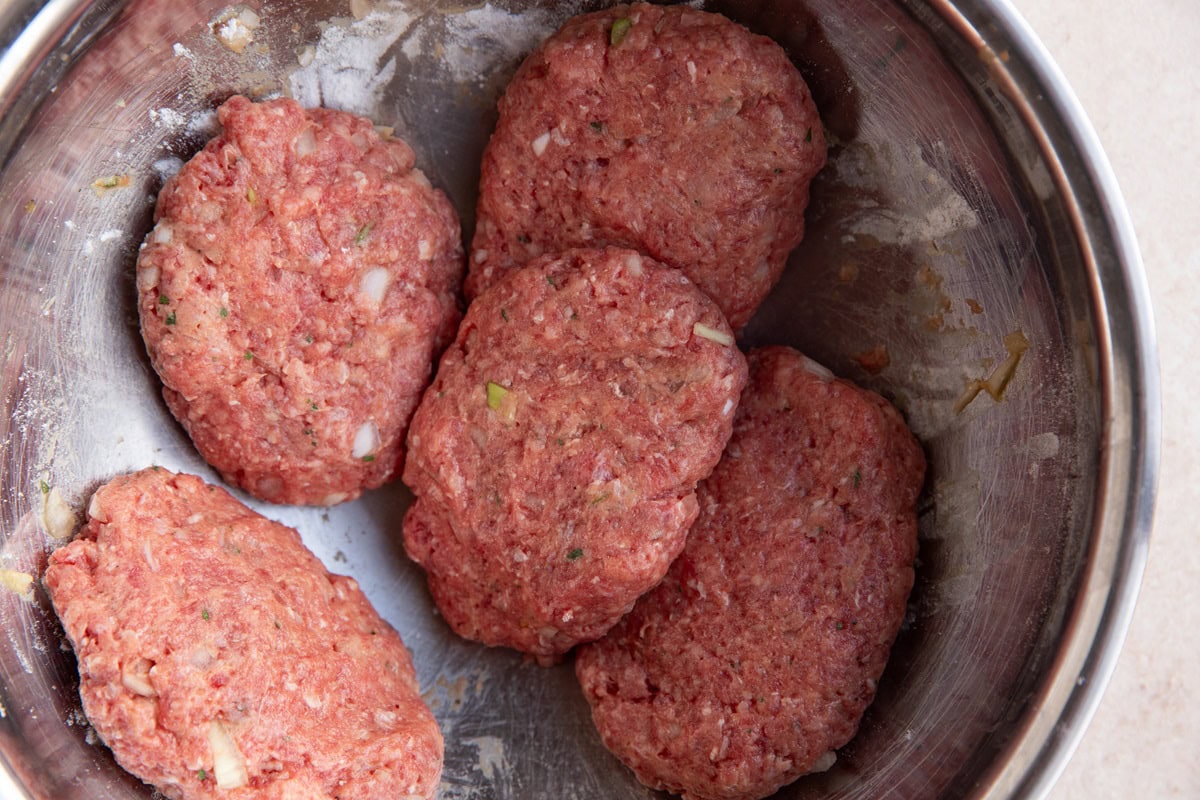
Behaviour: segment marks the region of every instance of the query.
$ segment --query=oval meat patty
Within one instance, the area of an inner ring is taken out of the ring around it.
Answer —
[[[905,613],[917,547],[915,503],[924,478],[924,455],[898,413],[883,398],[830,375],[792,349],[773,347],[749,353],[750,377],[724,458],[698,491],[701,511],[683,552],[664,579],[604,639],[580,649],[575,668],[604,742],[650,787],[666,789],[695,800],[750,800],[764,797],[801,775],[831,767],[835,750],[851,740],[874,691]]]
[[[598,638],[630,608],[637,597],[659,581],[679,551],[697,511],[695,484],[712,470],[729,435],[736,402],[745,381],[745,362],[719,309],[681,274],[627,250],[579,250],[537,261],[515,272],[474,301],[412,421],[404,479],[417,498],[405,517],[403,531],[407,552],[427,570],[432,594],[446,620],[463,637],[529,652],[546,664],[578,642]]]
[[[118,478],[95,492],[81,536],[51,555],[44,582],[78,657],[81,698],[90,722],[123,767],[174,799],[249,797],[265,800],[432,798],[439,781],[444,746],[434,718],[421,700],[410,656],[397,633],[377,615],[353,579],[327,573],[293,530],[254,513],[222,490],[191,476],[153,469]]]
[[[137,277],[142,332],[168,406],[189,433],[202,456],[231,483],[271,502],[327,505],[347,500],[394,477],[401,470],[405,427],[429,378],[432,362],[451,337],[459,318],[455,300],[462,269],[461,233],[453,207],[414,167],[413,151],[400,140],[380,138],[369,121],[336,110],[304,110],[288,99],[257,104],[235,96],[217,110],[223,131],[166,183],[157,201],[156,223],[139,255]]]
[[[483,157],[477,221],[466,287],[468,297],[478,294],[512,266],[572,247],[625,246],[680,269],[717,302],[735,330],[744,326],[781,275],[789,253],[802,239],[809,183],[826,160],[823,129],[806,84],[778,44],[720,16],[683,6],[636,5],[615,8],[574,18],[526,59],[499,102],[499,120]]]

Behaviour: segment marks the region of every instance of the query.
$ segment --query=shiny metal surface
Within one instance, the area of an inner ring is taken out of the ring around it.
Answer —
[[[830,164],[815,184],[807,234],[782,283],[746,331],[743,344],[788,343],[896,400],[926,447],[932,469],[921,511],[921,557],[910,617],[861,731],[832,770],[783,790],[784,798],[1008,798],[1044,796],[1091,716],[1120,647],[1144,564],[1158,457],[1158,389],[1149,305],[1136,244],[1103,155],[1061,78],[1011,9],[998,0],[732,0],[706,4],[781,42],[810,80],[834,144]],[[164,175],[203,144],[208,112],[228,94],[291,91],[370,115],[409,140],[433,182],[446,189],[470,228],[479,153],[490,129],[495,99],[523,51],[581,5],[469,6],[420,0],[353,5],[282,0],[253,3],[262,22],[252,46],[237,54],[216,41],[210,24],[228,6],[206,0],[20,3],[0,3],[0,249],[0,568],[39,574],[54,543],[40,525],[43,480],[81,510],[91,489],[114,474],[154,463],[214,478],[166,411],[137,333],[131,266]],[[454,638],[432,610],[421,573],[405,559],[397,537],[407,492],[399,484],[332,510],[254,506],[296,528],[331,569],[352,574],[413,651],[422,685],[448,740],[443,799],[651,797],[600,745],[568,665],[546,670]],[[0,797],[63,800],[149,797],[151,791],[121,771],[88,727],[77,702],[75,664],[41,589],[28,600],[0,589]],[[1003,337],[1020,330],[1029,343],[1000,402],[982,394],[956,413],[969,381],[988,377],[1007,356]],[[98,191],[93,181],[126,174],[128,187]]]

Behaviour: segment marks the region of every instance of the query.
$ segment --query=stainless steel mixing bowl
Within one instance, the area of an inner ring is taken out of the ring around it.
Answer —
[[[905,412],[929,452],[930,478],[921,509],[921,556],[909,618],[861,731],[830,770],[783,791],[786,798],[1005,798],[1044,796],[1082,733],[1114,664],[1142,574],[1159,452],[1158,391],[1148,297],[1129,222],[1094,136],[1045,53],[1004,0],[715,0],[706,5],[773,37],[788,50],[814,89],[833,142],[830,163],[814,186],[808,233],[781,285],[745,333],[744,344],[788,343],[892,398]],[[53,545],[41,521],[46,488],[55,488],[79,511],[94,486],[117,473],[156,463],[214,478],[166,411],[137,332],[132,267],[159,185],[208,136],[213,106],[232,93],[281,94],[368,114],[408,138],[433,181],[448,190],[469,229],[479,154],[494,117],[494,101],[521,54],[582,5],[438,2],[257,0],[239,22],[254,40],[242,49],[216,35],[233,10],[218,1],[0,0],[0,227],[0,568],[38,576]],[[254,506],[294,526],[331,569],[353,574],[414,651],[420,679],[447,737],[443,799],[652,797],[601,747],[568,665],[548,670],[454,638],[433,611],[421,575],[405,558],[397,539],[407,492],[397,485],[331,510]],[[150,790],[120,770],[89,728],[78,703],[75,665],[43,592],[35,583],[31,598],[0,590],[0,792],[5,798],[104,799],[150,797]],[[999,397],[967,391],[989,375]]]

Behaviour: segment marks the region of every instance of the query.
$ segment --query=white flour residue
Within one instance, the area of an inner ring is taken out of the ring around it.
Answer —
[[[289,90],[292,97],[306,108],[322,106],[372,117],[384,89],[396,73],[396,57],[384,59],[388,52],[410,28],[413,19],[396,3],[387,3],[358,20],[347,25],[333,24],[326,27],[309,58],[305,57],[306,65],[298,67],[289,77]]]
[[[148,113],[151,119],[158,125],[174,130],[185,127],[187,123],[187,119],[183,114],[176,110],[168,107],[164,107],[159,109],[150,109]]]
[[[904,204],[886,208],[868,200],[850,218],[846,232],[852,236],[869,236],[881,242],[902,245],[926,243],[978,227],[980,223],[978,216],[965,199],[939,172],[925,163],[920,152],[904,154],[873,153],[851,144],[830,165],[838,183],[855,188],[872,188],[881,166],[893,174],[897,183],[907,186],[910,190]]]
[[[157,160],[152,163],[152,168],[161,181],[165,181],[176,174],[183,167],[183,162],[178,156],[169,156]]]
[[[515,63],[553,33],[575,9],[556,7],[553,11],[535,8],[517,14],[489,4],[446,16],[444,37],[441,43],[440,62],[455,80],[482,83],[495,70]]]
[[[504,744],[501,739],[491,736],[484,736],[472,738],[465,738],[464,742],[475,747],[478,752],[478,770],[487,781],[494,781],[497,775],[506,772],[509,767],[505,752]]]

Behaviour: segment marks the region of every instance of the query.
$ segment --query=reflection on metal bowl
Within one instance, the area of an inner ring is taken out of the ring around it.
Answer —
[[[829,771],[782,790],[785,798],[1034,798],[1047,792],[1091,716],[1116,657],[1141,576],[1155,483],[1159,427],[1150,312],[1136,245],[1103,156],[1056,70],[1004,0],[712,0],[706,5],[780,41],[810,81],[831,138],[830,163],[814,184],[806,235],[781,283],[745,331],[743,345],[789,344],[895,401],[926,447],[931,471],[921,512],[921,554],[909,618],[860,733]],[[215,479],[166,410],[137,332],[132,267],[159,186],[211,133],[211,109],[230,94],[284,94],[369,115],[413,144],[420,165],[454,200],[469,234],[480,153],[494,119],[494,102],[523,53],[586,3],[455,5],[431,1],[255,2],[238,38],[217,34],[242,9],[217,2],[17,0],[0,11],[0,202],[0,567],[38,576],[54,543],[44,530],[45,483],[79,510],[93,488],[115,474],[155,463]],[[432,610],[421,573],[404,558],[398,534],[408,492],[397,484],[333,510],[254,506],[293,527],[334,571],[351,573],[413,651],[422,685],[447,738],[443,798],[646,797],[647,793],[600,744],[568,665],[547,670],[455,638]],[[122,772],[88,728],[77,698],[75,664],[43,592],[35,583],[31,597],[0,591],[0,795],[13,798],[110,800],[151,796],[149,788]]]

